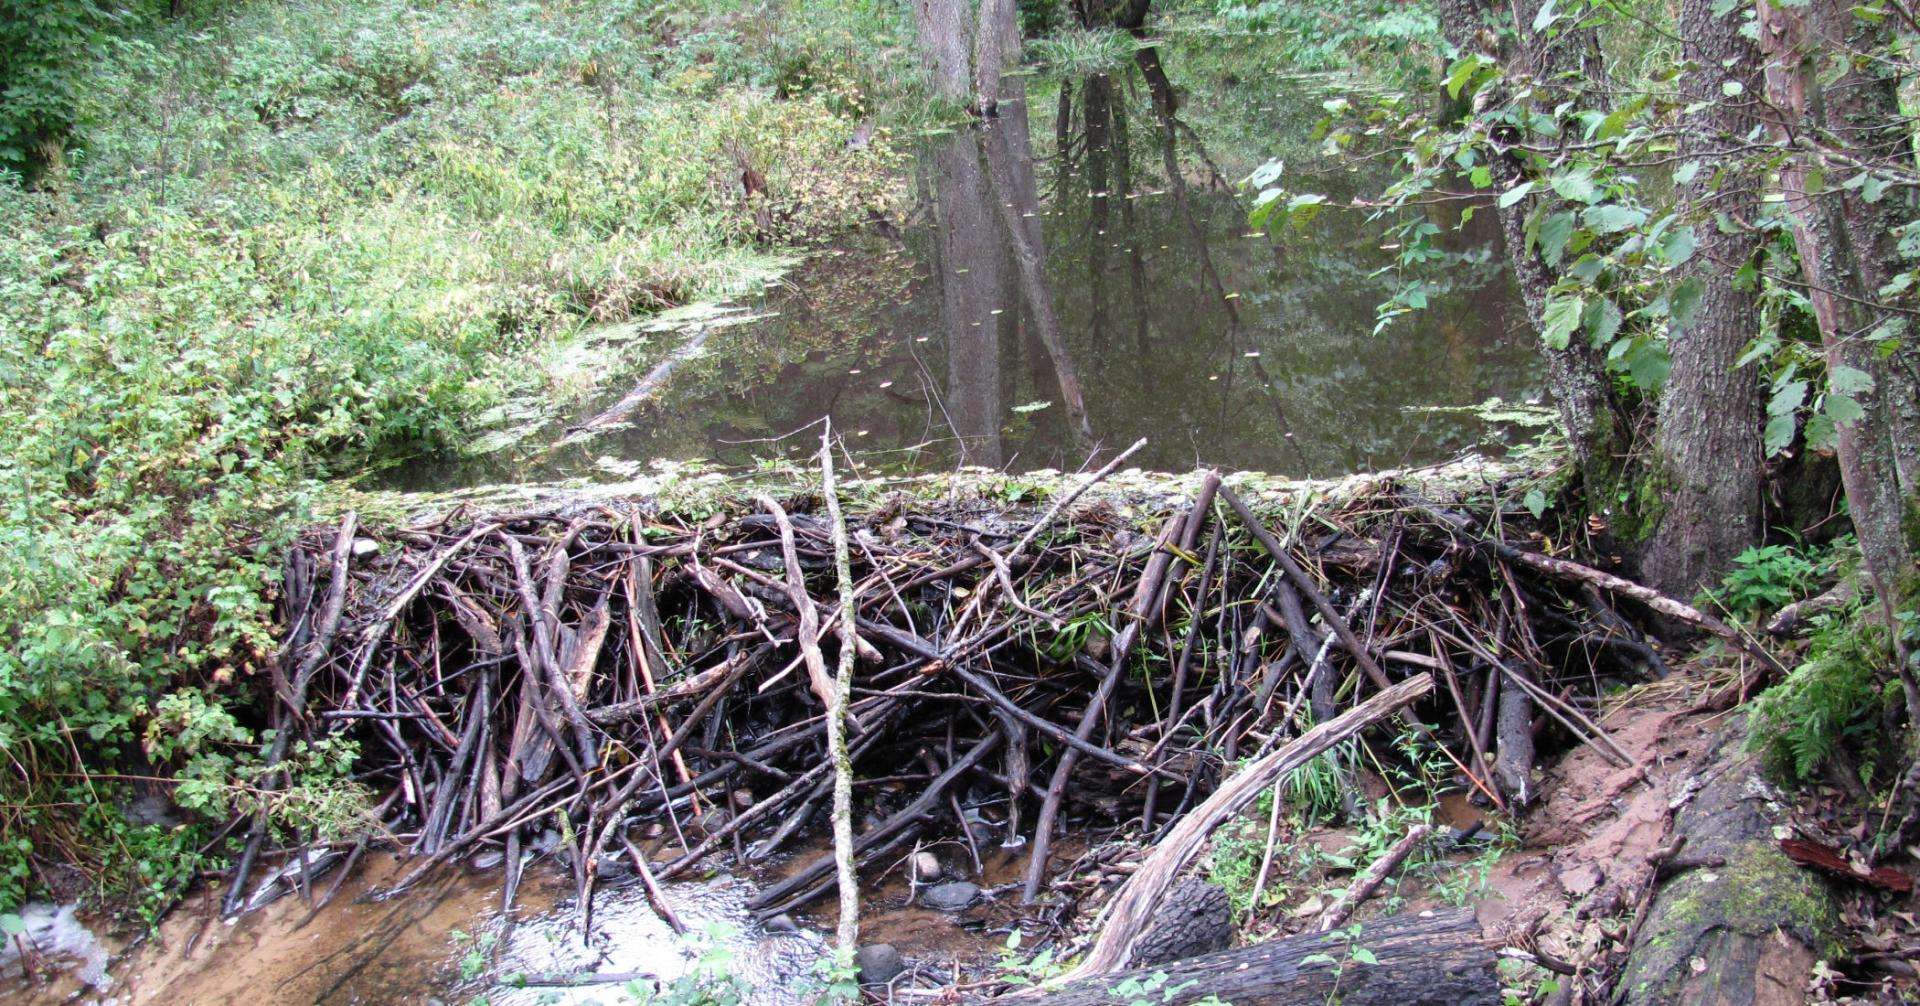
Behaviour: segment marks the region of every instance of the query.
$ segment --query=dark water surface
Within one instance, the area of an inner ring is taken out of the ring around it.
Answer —
[[[1095,452],[1150,438],[1136,464],[1171,470],[1207,464],[1311,477],[1441,460],[1503,434],[1456,407],[1535,394],[1539,365],[1492,227],[1458,234],[1438,211],[1449,260],[1428,279],[1431,306],[1374,335],[1375,306],[1394,290],[1382,226],[1355,209],[1330,208],[1308,227],[1253,231],[1239,180],[1276,154],[1285,157],[1290,190],[1324,192],[1335,205],[1377,191],[1379,182],[1317,152],[1308,133],[1324,95],[1311,84],[1241,83],[1244,68],[1204,51],[1157,48],[1108,73],[1076,79],[1019,81],[997,121],[926,140],[916,162],[911,212],[833,251],[812,256],[766,295],[720,325],[695,324],[651,336],[613,392],[572,419],[504,451],[458,462],[408,466],[393,479],[409,489],[590,474],[600,460],[706,459],[733,465],[812,449],[814,437],[774,440],[826,414],[878,466],[922,471],[966,463],[1017,469],[1078,466]]]

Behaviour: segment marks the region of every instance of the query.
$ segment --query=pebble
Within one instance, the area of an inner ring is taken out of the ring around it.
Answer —
[[[481,871],[491,870],[501,865],[504,860],[504,853],[497,849],[488,849],[480,852],[471,857],[469,864],[471,868]]]
[[[861,984],[875,985],[889,982],[905,970],[905,963],[900,953],[890,944],[875,944],[860,947],[854,958]]]
[[[922,851],[915,853],[911,860],[911,872],[916,883],[927,884],[937,882],[945,871],[938,857],[931,853]]]
[[[924,906],[942,911],[955,912],[963,910],[973,904],[981,896],[982,890],[977,884],[965,881],[951,881],[923,889],[920,893],[920,901]]]

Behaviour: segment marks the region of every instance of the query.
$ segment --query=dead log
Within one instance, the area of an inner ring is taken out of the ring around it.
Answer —
[[[1327,933],[1313,933],[1192,958],[1157,967],[1109,974],[1070,983],[1058,989],[1019,993],[994,1000],[1005,1006],[1105,1006],[1144,998],[1162,1006],[1185,1006],[1211,996],[1238,1006],[1314,1006],[1331,1002],[1354,1006],[1385,1003],[1394,1006],[1468,1006],[1501,1002],[1494,958],[1470,909],[1451,909],[1385,919]],[[1155,972],[1165,972],[1166,979],[1138,996],[1119,991],[1128,981],[1152,983]]]

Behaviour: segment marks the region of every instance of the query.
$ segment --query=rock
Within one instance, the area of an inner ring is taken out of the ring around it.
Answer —
[[[1227,949],[1231,946],[1233,934],[1229,898],[1223,889],[1197,879],[1188,879],[1175,886],[1167,895],[1147,930],[1135,944],[1130,966],[1150,967]]]
[[[1839,950],[1840,903],[1823,878],[1798,866],[1782,853],[1773,829],[1787,820],[1784,798],[1768,786],[1753,755],[1745,751],[1746,724],[1738,718],[1724,727],[1698,770],[1698,790],[1676,813],[1672,830],[1685,841],[1663,868],[1669,878],[1660,884],[1617,985],[1617,1000],[1631,1006],[1651,1006],[1798,1003],[1816,962]]]
[[[487,849],[476,854],[469,859],[469,866],[473,869],[483,871],[493,869],[501,865],[504,860],[504,853],[497,849]]]
[[[560,845],[561,837],[558,831],[553,829],[544,829],[532,844],[532,850],[539,854],[544,855],[553,853]]]
[[[915,882],[922,884],[929,884],[937,882],[943,874],[944,870],[939,858],[931,853],[922,851],[914,854],[910,861],[910,871]]]
[[[798,932],[798,925],[791,916],[785,913],[781,913],[765,920],[763,927],[767,932],[784,933],[793,933]]]
[[[950,881],[922,889],[919,898],[922,905],[939,911],[958,912],[968,907],[980,898],[983,890],[976,884],[965,881]]]
[[[864,985],[881,985],[891,981],[905,970],[905,963],[900,953],[890,944],[874,944],[858,948],[854,959],[860,983]]]

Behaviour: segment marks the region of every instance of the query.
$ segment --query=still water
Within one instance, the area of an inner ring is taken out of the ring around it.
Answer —
[[[702,458],[730,465],[810,450],[814,438],[777,439],[828,414],[871,464],[904,471],[968,464],[1023,470],[1068,467],[1147,436],[1138,465],[1176,471],[1203,464],[1312,477],[1442,460],[1505,435],[1461,407],[1537,394],[1539,367],[1493,226],[1455,231],[1450,210],[1436,210],[1448,259],[1428,275],[1429,306],[1375,335],[1375,307],[1396,288],[1385,227],[1348,203],[1378,191],[1380,180],[1319,152],[1310,135],[1321,97],[1312,84],[1253,87],[1197,51],[1155,47],[1106,72],[1078,78],[1017,81],[997,120],[921,141],[907,212],[834,249],[814,254],[761,297],[658,326],[630,351],[629,375],[571,416],[506,448],[456,461],[413,465],[391,475],[406,489],[589,475],[607,461]],[[1288,190],[1324,193],[1332,205],[1307,227],[1250,228],[1241,178],[1278,155]]]

